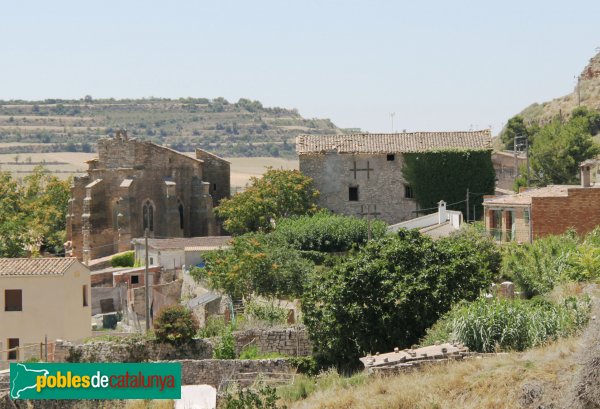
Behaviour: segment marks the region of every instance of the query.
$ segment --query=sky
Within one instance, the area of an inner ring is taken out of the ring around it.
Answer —
[[[245,0],[179,1],[127,0],[115,1],[25,0],[4,2],[0,11],[0,99],[82,98],[89,94],[96,98],[181,97],[224,97],[230,101],[246,98],[262,101],[263,105],[298,109],[305,118],[330,118],[338,127],[354,127],[373,132],[386,132],[394,131],[462,130],[491,127],[495,135],[510,117],[534,102],[542,102],[572,92],[576,77],[600,47],[600,1],[509,0],[497,1],[423,1]]]

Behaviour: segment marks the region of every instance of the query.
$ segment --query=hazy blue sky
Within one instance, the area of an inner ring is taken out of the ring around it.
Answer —
[[[296,107],[304,117],[328,117],[341,127],[359,127],[371,131],[390,131],[390,112],[395,112],[395,130],[452,130],[492,126],[495,133],[508,118],[531,103],[564,95],[572,90],[577,76],[600,45],[600,1],[515,1],[324,1],[155,1],[113,0],[95,1],[22,1],[3,2],[0,14],[1,63],[0,68],[0,99],[81,98],[88,93],[95,97],[224,97],[233,102],[242,97],[261,100],[266,106]]]

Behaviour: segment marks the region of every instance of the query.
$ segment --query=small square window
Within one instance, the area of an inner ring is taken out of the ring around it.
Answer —
[[[153,265],[154,264],[153,257],[150,257],[149,260],[150,265]]]
[[[9,290],[5,290],[5,311],[22,311],[22,290],[18,289],[13,289]]]
[[[413,192],[411,187],[407,185],[405,185],[404,188],[404,194],[405,198],[414,198]]]
[[[359,199],[358,187],[349,187],[349,201],[358,201]]]
[[[395,159],[395,155],[393,154],[387,154],[387,161],[394,161]]]
[[[132,275],[131,278],[131,284],[139,284],[139,275]]]

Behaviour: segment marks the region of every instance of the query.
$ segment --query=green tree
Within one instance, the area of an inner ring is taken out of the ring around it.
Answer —
[[[259,233],[250,233],[233,239],[229,249],[204,253],[205,267],[193,269],[192,274],[197,280],[206,279],[211,287],[225,292],[233,298],[238,299],[253,294],[282,297],[295,297],[301,294],[306,277],[312,269],[312,263],[302,257],[298,251],[271,236]]]
[[[530,151],[531,155],[531,165],[533,176],[532,180],[536,185],[543,186],[550,184],[566,184],[575,183],[579,164],[585,160],[592,158],[600,152],[600,147],[593,140],[590,131],[590,122],[588,117],[578,115],[573,117],[566,123],[556,120],[542,128],[535,136],[533,144]]]
[[[341,368],[358,366],[358,358],[363,354],[389,351],[396,347],[406,347],[417,341],[433,323],[455,303],[461,299],[473,300],[479,295],[480,291],[490,285],[497,273],[499,260],[498,251],[487,239],[473,233],[435,241],[415,231],[401,230],[398,234],[369,242],[356,256],[326,272],[311,276],[303,298],[304,323],[307,327],[318,358],[322,364],[333,364]]]
[[[518,145],[523,144],[527,141],[531,145],[533,136],[539,129],[537,124],[526,125],[522,116],[518,115],[511,117],[501,135],[501,139],[506,150],[514,150],[514,145],[515,137],[525,137],[526,140],[520,138],[517,142]],[[523,150],[520,146],[518,150]]]
[[[312,179],[303,175],[298,170],[277,170],[269,168],[262,178],[251,178],[251,184],[247,190],[221,202],[215,209],[216,214],[223,220],[225,229],[235,235],[256,231],[268,231],[272,229],[273,222],[283,217],[287,217],[314,213],[317,209],[315,201],[319,193],[314,189]]]

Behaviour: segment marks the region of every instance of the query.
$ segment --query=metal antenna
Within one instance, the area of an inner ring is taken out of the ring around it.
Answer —
[[[396,114],[395,112],[392,112],[388,115],[390,115],[391,121],[391,131],[393,134],[394,130],[394,118]]]

